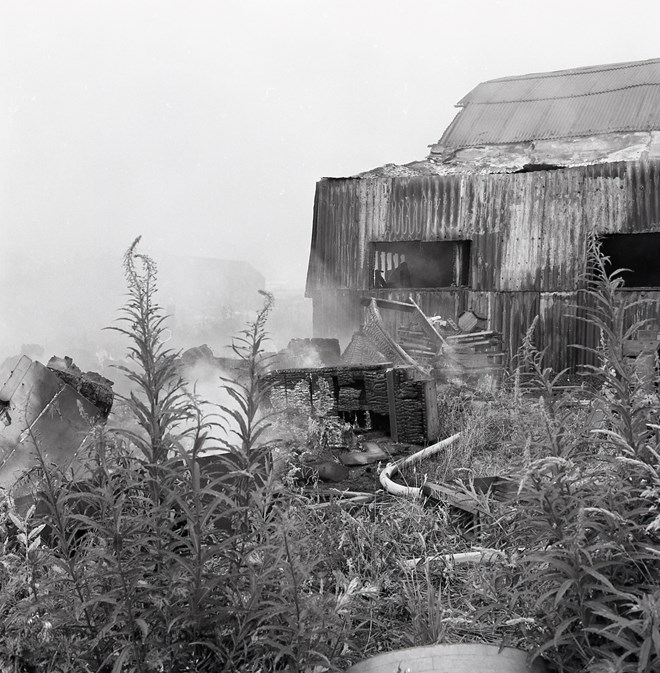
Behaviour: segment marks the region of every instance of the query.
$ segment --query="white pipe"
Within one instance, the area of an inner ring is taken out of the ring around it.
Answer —
[[[421,562],[425,560],[432,561],[442,561],[446,564],[459,565],[489,563],[506,558],[504,553],[498,550],[489,548],[486,548],[475,551],[433,556],[425,558],[416,558],[408,560],[404,562],[405,567],[409,569],[414,569]]]
[[[404,466],[418,462],[445,449],[455,443],[460,437],[462,433],[457,433],[452,436],[423,449],[404,459],[387,464],[381,472],[379,476],[379,480],[384,489],[391,494],[415,497],[421,497],[421,489],[417,487],[410,487],[401,485],[393,481],[391,477]]]

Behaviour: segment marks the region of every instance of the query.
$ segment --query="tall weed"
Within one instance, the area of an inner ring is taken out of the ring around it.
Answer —
[[[590,411],[584,412],[579,400],[554,392],[558,378],[542,365],[542,355],[530,346],[525,355],[526,368],[537,391],[544,419],[544,442],[548,455],[529,462],[507,524],[513,547],[522,551],[514,564],[500,569],[500,580],[507,589],[505,603],[510,612],[533,620],[539,627],[536,652],[552,660],[559,671],[630,671],[649,673],[660,669],[660,624],[657,615],[660,569],[660,539],[656,522],[660,459],[656,428],[648,422],[658,412],[654,398],[623,356],[623,341],[634,334],[640,323],[627,327],[626,313],[630,308],[620,296],[620,272],[610,273],[595,238],[590,246],[590,271],[586,279],[587,306],[584,319],[601,334],[600,346],[589,353],[598,364],[588,366],[600,384],[591,397]]]

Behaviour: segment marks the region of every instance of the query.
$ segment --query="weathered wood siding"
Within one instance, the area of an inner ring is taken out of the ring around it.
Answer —
[[[503,332],[509,353],[514,353],[535,315],[540,315],[537,338],[541,347],[547,347],[551,364],[558,369],[582,362],[579,352],[566,346],[572,343],[593,344],[594,335],[575,319],[579,281],[585,269],[588,232],[604,233],[660,232],[660,161],[605,164],[517,174],[462,175],[364,179],[326,179],[317,184],[312,243],[306,293],[314,299],[314,328],[317,336],[348,336],[363,320],[359,300],[363,295],[406,299],[410,293],[426,312],[454,318],[469,307],[488,316],[492,328]],[[370,247],[371,242],[456,240],[471,239],[469,288],[412,291],[370,289],[371,264]],[[643,308],[644,317],[656,317],[656,306]]]

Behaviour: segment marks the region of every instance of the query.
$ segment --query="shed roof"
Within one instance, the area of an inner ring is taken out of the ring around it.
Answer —
[[[456,104],[463,108],[444,133],[438,144],[451,149],[481,145],[510,143],[597,135],[615,132],[645,131],[660,130],[660,59],[603,65],[501,78],[481,83]]]

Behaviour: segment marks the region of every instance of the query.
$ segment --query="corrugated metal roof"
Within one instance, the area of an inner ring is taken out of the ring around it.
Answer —
[[[450,149],[488,144],[514,143],[535,140],[595,135],[616,132],[660,130],[660,59],[598,66],[504,78],[481,83],[458,103],[463,109],[446,130],[439,144]]]

